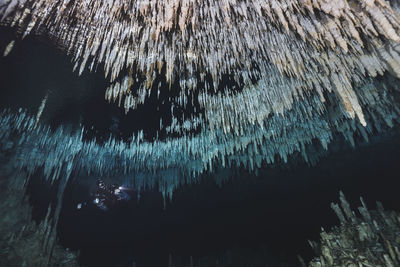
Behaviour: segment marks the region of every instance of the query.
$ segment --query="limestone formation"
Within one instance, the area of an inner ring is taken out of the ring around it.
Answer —
[[[86,70],[95,71],[101,67],[110,83],[109,88],[104,88],[106,100],[130,112],[146,102],[151,94],[166,94],[171,110],[172,121],[165,121],[161,116],[159,130],[154,141],[144,138],[143,130],[135,133],[129,143],[112,138],[102,146],[94,140],[83,142],[80,133],[67,133],[62,129],[51,131],[44,125],[32,128],[31,114],[2,111],[2,138],[10,137],[10,130],[16,130],[21,137],[12,137],[18,160],[15,164],[32,172],[43,165],[45,177],[56,179],[62,170],[69,174],[72,170],[103,175],[121,173],[132,177],[133,183],[143,188],[159,184],[164,194],[169,194],[180,184],[197,180],[198,175],[218,167],[245,167],[251,171],[277,161],[287,162],[291,157],[300,155],[311,164],[315,164],[320,154],[314,151],[326,150],[334,138],[341,135],[353,145],[361,138],[368,140],[370,135],[384,131],[398,123],[400,111],[398,101],[400,66],[399,10],[397,1],[388,2],[377,0],[283,0],[206,0],[117,0],[111,1],[72,0],[0,0],[0,16],[2,26],[14,28],[18,36],[37,35],[45,36],[70,55],[79,74]],[[176,117],[174,110],[184,110],[183,116]],[[144,172],[150,173],[146,182],[141,180]],[[189,105],[194,109],[190,112],[185,111]],[[158,138],[159,132],[167,138]]]
[[[320,242],[310,242],[310,244],[319,256],[313,259],[309,264],[310,267],[322,266],[381,266],[389,267],[400,266],[400,214],[396,212],[385,211],[381,203],[377,201],[377,210],[368,210],[362,198],[361,199],[362,206],[358,208],[359,215],[350,209],[350,206],[341,191],[340,196],[340,206],[332,203],[332,207],[340,220],[340,226],[334,227],[331,231],[327,232],[322,229]]]
[[[165,120],[161,114],[157,136],[153,139],[145,137],[146,128],[136,132],[127,143],[111,135],[106,143],[83,139],[85,128],[72,131],[63,126],[53,129],[41,122],[48,95],[37,105],[38,113],[32,114],[22,110],[0,110],[0,156],[6,155],[4,165],[12,170],[13,188],[24,188],[34,172],[41,172],[50,184],[58,180],[58,203],[54,209],[54,220],[13,232],[6,250],[13,247],[24,248],[18,236],[26,234],[33,243],[40,239],[40,252],[50,256],[55,245],[55,230],[65,187],[71,177],[103,176],[116,177],[139,192],[157,187],[165,198],[171,198],[175,189],[182,184],[196,182],[202,174],[225,168],[243,168],[254,171],[266,164],[283,163],[300,158],[312,165],[316,163],[332,141],[343,137],[354,147],[360,139],[368,140],[371,135],[382,133],[400,123],[400,14],[399,1],[365,0],[0,0],[0,26],[15,29],[15,39],[2,49],[3,56],[12,55],[13,46],[29,35],[42,36],[69,55],[79,76],[86,71],[103,71],[110,85],[104,91],[105,100],[129,112],[135,112],[140,105],[149,105],[150,95],[165,95],[171,110],[171,120]],[[329,266],[345,264],[379,266],[395,266],[400,264],[398,215],[383,211],[369,212],[364,205],[360,210],[363,219],[356,217],[342,197],[342,206],[332,205],[341,220],[341,226],[328,233],[322,232],[321,245],[313,245],[322,256],[311,261],[310,266]],[[39,258],[38,266],[50,263]],[[176,110],[182,111],[178,117]]]
[[[15,173],[10,165],[5,165],[4,156],[0,156],[0,211],[2,215],[0,218],[0,266],[32,266],[45,267],[49,266],[60,267],[78,267],[78,253],[69,251],[58,244],[56,227],[59,215],[54,212],[51,206],[48,207],[47,214],[39,223],[32,220],[32,208],[25,193],[26,186],[17,181],[25,180],[26,173],[23,172]]]
[[[293,108],[294,102],[303,101],[306,94],[316,93],[324,103],[325,93],[333,92],[341,106],[341,111],[351,118],[357,117],[362,125],[366,124],[363,109],[355,89],[365,80],[387,71],[399,77],[399,15],[384,1],[351,0],[325,1],[226,0],[222,1],[156,0],[81,1],[15,0],[3,0],[0,6],[0,14],[4,24],[17,28],[23,37],[29,34],[44,34],[70,53],[80,74],[87,68],[93,71],[102,62],[106,76],[114,83],[106,90],[106,99],[115,102],[129,110],[144,102],[149,91],[154,86],[155,77],[162,74],[169,85],[178,79],[182,91],[180,102],[184,106],[190,91],[198,91],[198,102],[205,111],[205,123],[212,129],[216,128],[228,131],[256,122],[260,124],[271,114],[281,114]],[[220,85],[223,75],[230,75],[232,80],[241,90],[235,93],[229,88],[223,93],[215,95],[211,92],[221,92]],[[231,113],[231,109],[239,114]]]

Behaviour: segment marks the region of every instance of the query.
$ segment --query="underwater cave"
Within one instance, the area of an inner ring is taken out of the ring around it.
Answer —
[[[400,266],[400,23],[400,6],[397,0],[126,0],[0,0],[0,266],[120,267],[283,266]]]

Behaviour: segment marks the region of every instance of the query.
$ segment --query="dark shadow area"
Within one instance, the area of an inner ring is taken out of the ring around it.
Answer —
[[[292,266],[298,266],[297,253],[310,260],[313,255],[307,240],[318,240],[321,226],[327,229],[339,222],[330,206],[330,202],[337,202],[339,190],[343,191],[353,208],[359,206],[359,196],[363,197],[370,208],[375,208],[375,201],[381,201],[387,209],[400,211],[399,177],[400,167],[397,156],[400,149],[399,134],[378,138],[374,138],[369,146],[345,149],[331,154],[313,168],[300,164],[295,168],[271,168],[262,170],[258,178],[243,171],[235,175],[232,179],[219,188],[210,177],[204,179],[200,184],[188,186],[175,193],[173,202],[167,205],[167,209],[163,210],[161,194],[148,192],[143,194],[139,202],[134,198],[127,202],[120,202],[107,211],[102,211],[93,205],[78,210],[75,205],[80,201],[89,201],[88,191],[77,184],[70,186],[65,193],[64,206],[59,225],[59,235],[64,245],[81,251],[81,262],[86,266],[131,266],[133,258],[138,266],[168,266],[169,253],[188,263],[191,256],[198,258],[222,254],[228,251],[255,251],[265,248],[271,255],[270,262],[288,263]]]
[[[0,92],[2,96],[0,100],[0,107],[16,110],[20,108],[27,109],[31,115],[36,113],[43,99],[48,92],[48,100],[41,118],[42,123],[50,125],[55,128],[61,125],[68,127],[77,128],[82,125],[86,128],[84,138],[90,140],[94,138],[100,143],[107,140],[111,136],[127,141],[131,140],[132,134],[143,130],[145,139],[151,141],[157,136],[162,139],[166,137],[165,130],[159,131],[161,117],[165,126],[172,121],[171,106],[174,102],[173,114],[181,123],[185,120],[202,112],[196,103],[194,107],[189,100],[186,109],[180,108],[172,99],[180,94],[179,82],[177,80],[170,88],[166,82],[162,80],[161,94],[157,95],[157,88],[153,88],[150,96],[145,105],[139,105],[135,111],[129,111],[126,115],[123,107],[118,107],[118,103],[108,103],[105,99],[105,91],[109,85],[104,76],[103,65],[98,65],[96,73],[85,70],[80,77],[77,71],[73,72],[72,56],[65,55],[63,51],[56,49],[52,44],[33,36],[28,36],[23,41],[17,40],[11,53],[6,57],[0,59]],[[0,49],[4,49],[11,40],[15,37],[10,29],[0,28]],[[197,129],[191,133],[195,134],[201,129]],[[160,77],[153,83],[157,85]],[[197,100],[197,95],[192,98]],[[176,133],[173,137],[180,136]]]

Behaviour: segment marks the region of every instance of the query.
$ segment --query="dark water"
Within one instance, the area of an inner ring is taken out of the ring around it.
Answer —
[[[163,211],[161,195],[157,193],[144,194],[138,205],[135,200],[117,205],[106,213],[94,208],[77,210],[74,205],[79,198],[83,199],[86,195],[85,190],[78,186],[72,186],[66,191],[64,207],[60,220],[59,233],[63,245],[81,250],[81,259],[85,266],[130,266],[133,258],[139,266],[167,266],[169,252],[176,257],[182,257],[187,259],[191,256],[198,257],[223,253],[227,250],[242,251],[255,251],[261,247],[265,247],[271,255],[271,262],[287,262],[297,267],[296,255],[299,254],[308,260],[312,255],[307,239],[317,240],[321,226],[326,229],[339,223],[330,207],[330,203],[338,200],[338,192],[342,189],[354,210],[359,204],[359,196],[363,196],[370,208],[375,207],[375,201],[382,201],[385,208],[400,211],[399,177],[400,167],[398,156],[400,149],[399,135],[376,140],[369,146],[337,152],[324,159],[316,167],[299,166],[294,169],[286,169],[278,168],[262,171],[259,177],[250,176],[244,172],[220,188],[208,179],[197,185],[189,186],[176,193],[173,201]]]
[[[69,184],[64,196],[64,204],[59,223],[59,239],[64,246],[81,251],[80,260],[84,266],[132,266],[133,259],[140,266],[167,266],[169,254],[187,263],[191,255],[195,258],[208,256],[213,257],[231,251],[245,255],[257,254],[262,246],[269,254],[268,261],[272,267],[277,262],[285,262],[294,266],[298,265],[296,254],[308,259],[313,256],[306,239],[318,240],[321,225],[326,229],[339,223],[329,205],[333,201],[338,202],[339,189],[343,191],[354,209],[359,205],[359,196],[363,196],[370,208],[378,200],[383,202],[385,208],[400,211],[400,160],[400,134],[398,129],[393,129],[389,135],[373,139],[371,144],[359,146],[353,149],[335,144],[336,152],[321,160],[317,166],[311,167],[301,164],[294,167],[279,167],[262,170],[259,176],[250,175],[244,170],[240,171],[220,188],[209,178],[205,177],[201,183],[182,188],[175,193],[173,201],[164,210],[161,194],[154,192],[144,193],[139,201],[134,197],[129,201],[120,201],[105,212],[92,205],[77,211],[76,204],[83,201],[91,202],[89,185],[80,181],[78,176]],[[107,84],[100,70],[97,74],[84,73],[82,78],[71,72],[72,68],[69,58],[48,45],[33,40],[17,43],[15,49],[8,58],[0,60],[1,81],[0,88],[2,95],[0,101],[1,107],[17,108],[21,106],[34,113],[47,91],[52,91],[42,118],[44,122],[53,125],[68,124],[75,128],[82,124],[95,129],[86,137],[107,137],[115,128],[115,117],[119,121],[116,130],[111,134],[118,135],[129,129],[130,122],[135,121],[135,127],[150,129],[159,122],[159,114],[149,109],[142,112],[148,117],[132,115],[126,119],[121,109],[104,102],[104,91]],[[44,215],[49,201],[55,197],[53,188],[40,183],[40,179],[32,182],[29,189],[36,219]],[[11,36],[6,32],[0,32],[2,48]]]

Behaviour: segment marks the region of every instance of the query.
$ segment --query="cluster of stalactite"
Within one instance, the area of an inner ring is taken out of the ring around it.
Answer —
[[[341,191],[340,196],[341,205],[332,203],[331,207],[335,212],[340,220],[340,226],[334,228],[329,232],[322,230],[321,235],[321,239],[319,243],[310,241],[311,246],[320,256],[312,260],[309,264],[310,267],[323,266],[381,266],[392,267],[400,265],[400,213],[385,211],[381,203],[377,201],[377,210],[368,210],[362,198],[361,199],[362,206],[357,209],[361,216],[357,216],[355,212],[351,210],[350,206]]]
[[[316,92],[323,103],[327,92],[334,92],[341,106],[341,111],[351,118],[357,117],[362,124],[366,124],[364,110],[354,88],[368,77],[374,77],[388,71],[399,77],[400,72],[398,43],[400,39],[398,32],[400,26],[399,17],[387,2],[370,0],[338,0],[332,1],[318,0],[251,0],[198,1],[182,0],[137,0],[95,1],[65,0],[61,1],[35,0],[1,0],[0,5],[0,16],[4,24],[14,27],[25,36],[31,33],[45,34],[74,57],[75,66],[81,74],[86,68],[93,70],[100,64],[104,65],[105,74],[113,84],[106,90],[105,99],[116,101],[127,110],[133,109],[139,104],[143,104],[151,88],[161,86],[153,84],[157,76],[163,75],[169,85],[178,79],[182,92],[180,98],[183,106],[188,100],[188,92],[195,90],[199,92],[198,102],[205,110],[205,123],[212,129],[234,130],[245,125],[257,123],[261,125],[270,114],[283,114],[305,99],[307,95]],[[233,83],[244,90],[234,91],[227,87],[221,94],[220,83],[223,75],[231,75]]]
[[[52,131],[48,126],[37,124],[36,116],[31,116],[21,110],[17,112],[6,110],[0,114],[0,142],[3,153],[9,153],[8,159],[17,170],[27,170],[28,176],[42,167],[46,179],[53,181],[65,176],[69,177],[72,171],[101,176],[121,176],[140,191],[157,186],[164,195],[171,197],[174,190],[180,185],[185,183],[196,182],[199,175],[208,171],[214,171],[216,167],[244,167],[253,171],[268,163],[287,162],[290,157],[299,157],[313,165],[321,154],[317,151],[325,151],[334,138],[343,137],[354,146],[357,140],[368,139],[371,134],[387,130],[399,121],[400,107],[393,97],[393,91],[398,90],[395,84],[388,77],[387,82],[379,82],[372,80],[357,90],[360,101],[371,103],[364,110],[366,127],[356,120],[350,119],[333,107],[330,113],[321,111],[323,105],[318,96],[308,96],[306,101],[295,103],[293,110],[287,111],[284,117],[275,116],[263,121],[262,127],[254,125],[243,128],[240,135],[215,129],[211,131],[205,127],[199,134],[190,137],[184,136],[177,138],[156,139],[152,141],[144,140],[143,130],[133,135],[131,141],[127,142],[110,137],[107,142],[100,144],[95,140],[83,141],[84,128],[71,132],[62,127]],[[334,102],[337,97],[333,94],[327,94],[327,101]]]
[[[265,163],[273,163],[280,158],[285,163],[290,156],[300,154],[307,162],[314,163],[320,154],[315,152],[326,149],[335,136],[342,135],[353,145],[358,137],[366,139],[374,132],[379,132],[399,121],[399,107],[394,96],[399,89],[397,80],[400,76],[399,18],[396,2],[392,2],[394,10],[388,2],[369,0],[319,0],[225,0],[221,1],[157,0],[147,1],[121,0],[110,1],[52,0],[0,0],[0,16],[2,25],[13,26],[22,37],[32,34],[45,35],[70,55],[79,73],[103,67],[110,84],[105,93],[106,100],[117,103],[127,112],[145,103],[151,92],[170,89],[166,85],[178,85],[180,92],[172,102],[184,109],[191,102],[199,110],[183,119],[173,117],[170,125],[160,120],[160,128],[165,130],[167,138],[144,141],[143,131],[133,135],[131,142],[122,142],[112,138],[101,146],[95,140],[82,142],[82,132],[76,134],[66,133],[62,128],[52,131],[38,123],[46,103],[44,99],[35,120],[24,113],[3,112],[0,121],[2,126],[0,136],[4,145],[15,147],[16,163],[19,169],[27,168],[29,173],[42,166],[46,177],[58,177],[62,169],[66,171],[68,177],[72,169],[104,175],[108,173],[152,173],[145,182],[139,181],[140,187],[152,187],[157,181],[164,192],[172,192],[176,186],[216,166],[237,166],[255,170]],[[8,55],[16,42],[12,42],[5,48],[4,55]],[[172,171],[172,175],[158,175]],[[181,135],[177,138],[171,137],[177,133]],[[185,175],[175,176],[176,171]],[[194,130],[197,134],[186,134]]]

